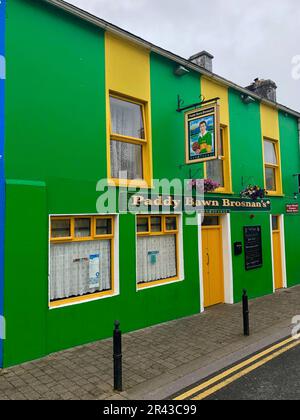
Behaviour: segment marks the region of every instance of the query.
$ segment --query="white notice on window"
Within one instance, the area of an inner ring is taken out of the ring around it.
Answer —
[[[93,254],[95,255],[90,255],[89,260],[89,288],[92,289],[96,289],[100,287],[100,254]]]

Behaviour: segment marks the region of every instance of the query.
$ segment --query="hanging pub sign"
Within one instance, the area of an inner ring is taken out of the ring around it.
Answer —
[[[186,136],[186,163],[189,164],[201,163],[206,161],[218,159],[218,147],[220,139],[220,132],[219,103],[217,102],[192,111],[185,113]]]

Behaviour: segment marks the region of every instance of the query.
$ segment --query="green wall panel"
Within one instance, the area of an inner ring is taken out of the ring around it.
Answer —
[[[5,254],[5,298],[4,309],[7,322],[7,338],[4,343],[4,366],[20,363],[26,360],[38,358],[45,355],[46,331],[46,316],[45,305],[47,305],[48,291],[47,278],[48,274],[47,259],[48,248],[45,239],[47,232],[46,188],[39,184],[25,185],[13,183],[8,183],[6,187],[6,231]]]
[[[192,171],[192,177],[202,178],[203,174],[203,164],[197,164],[190,166],[185,166],[185,137],[184,114],[176,112],[177,106],[177,95],[180,95],[183,100],[185,105],[196,103],[200,101],[200,75],[192,72],[185,76],[179,77],[174,75],[175,66],[173,62],[155,54],[151,54],[151,85],[152,118],[155,123],[152,128],[154,165],[154,179],[189,179],[190,175],[190,168]]]
[[[239,213],[232,213],[231,218],[232,243],[237,242],[244,242],[244,226],[261,226],[262,230],[263,263],[263,267],[254,270],[246,271],[245,266],[245,254],[238,256],[233,256],[233,267],[234,289],[234,301],[238,302],[242,299],[243,288],[247,289],[250,298],[256,298],[273,292],[272,263],[271,244],[270,215],[267,213],[255,214],[254,219],[250,218],[250,213],[243,214]]]
[[[299,146],[298,123],[297,119],[288,115],[283,113],[279,113],[279,118],[281,145],[282,175],[283,173],[283,188],[285,196],[282,200],[278,200],[273,210],[279,213],[285,213],[285,204],[292,204],[299,203],[299,194],[297,202],[294,198],[294,193],[298,191],[298,180],[294,175],[300,173],[300,159]],[[285,215],[285,234],[286,250],[287,278],[288,286],[293,286],[300,283],[300,270],[299,266],[300,256],[300,247],[297,241],[300,236],[300,216],[290,215]]]
[[[260,107],[259,103],[253,103],[246,105],[242,102],[240,93],[230,89],[229,94],[230,125],[231,157],[233,189],[235,194],[239,195],[242,189],[250,184],[264,185],[263,174],[263,167],[262,144],[260,116]]]

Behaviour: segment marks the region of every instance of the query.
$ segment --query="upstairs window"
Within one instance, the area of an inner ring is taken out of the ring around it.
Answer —
[[[265,186],[266,190],[270,193],[277,194],[281,194],[281,175],[280,164],[279,145],[278,141],[268,140],[270,139],[264,139],[264,152],[265,182]]]
[[[145,104],[141,102],[137,102],[127,99],[110,95],[110,178],[117,180],[127,179],[130,181],[135,180],[141,182],[148,178],[149,170],[149,149],[148,140],[146,134],[146,119]]]

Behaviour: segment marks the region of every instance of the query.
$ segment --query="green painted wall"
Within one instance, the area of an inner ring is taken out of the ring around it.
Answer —
[[[98,195],[96,188],[97,181],[106,177],[106,134],[104,36],[102,31],[41,2],[30,0],[10,0],[8,4],[7,50],[6,133],[6,171],[7,185],[5,275],[5,311],[8,331],[4,351],[4,364],[8,366],[44,356],[48,353],[112,336],[113,320],[120,319],[123,331],[130,331],[199,312],[199,268],[197,227],[184,224],[183,243],[185,262],[185,281],[136,292],[135,217],[131,215],[120,215],[120,296],[48,311],[48,214],[61,214],[95,213]],[[187,104],[197,102],[200,94],[200,76],[193,73],[180,78],[173,74],[175,63],[151,53],[151,81],[154,178],[184,179],[203,176],[202,165],[192,165],[192,173],[185,165],[184,134],[184,115],[176,112],[178,93]],[[236,91],[230,89],[229,96],[233,190],[237,197],[243,186],[253,182],[263,186],[263,168],[259,103],[244,105]],[[249,213],[231,213],[232,242],[243,241],[243,226],[261,225],[263,234],[264,265],[262,269],[245,272],[244,255],[233,258],[234,286],[234,299],[239,302],[243,288],[247,288],[251,298],[272,293],[272,281],[270,217],[268,213],[257,214],[252,220]],[[280,115],[281,143],[285,197],[272,199],[273,212],[283,213],[285,204],[294,192],[292,174],[300,171],[297,124],[294,118]],[[295,233],[300,234],[299,217],[285,217],[289,285],[300,283],[298,264],[300,251],[295,251]]]
[[[176,112],[177,106],[177,95],[180,95],[186,105],[199,102],[200,93],[201,88],[199,74],[191,72],[190,74],[182,77],[175,76],[173,73],[176,67],[173,62],[155,54],[151,54],[151,91],[152,111],[153,127],[152,131],[153,141],[153,165],[154,179],[189,179],[190,173],[190,169],[192,169],[192,177],[202,178],[203,174],[203,164],[196,164],[189,167],[185,165],[185,144],[183,140],[185,138],[184,113],[180,113]]]
[[[240,93],[230,89],[229,94],[230,128],[232,178],[233,186],[233,193],[239,195],[242,189],[250,184],[264,185],[263,170],[262,139],[260,117],[260,104],[255,102],[246,106],[241,99]]]
[[[233,189],[234,193],[238,196],[243,188],[250,184],[264,185],[263,170],[262,139],[260,117],[260,107],[259,103],[254,103],[246,105],[241,101],[240,93],[230,89],[229,93],[231,150]],[[232,243],[237,242],[244,242],[244,226],[249,226],[262,225],[264,264],[262,268],[249,271],[245,271],[245,257],[244,253],[240,256],[233,256],[234,296],[234,301],[236,302],[241,300],[243,288],[246,288],[250,297],[256,297],[272,293],[273,289],[272,276],[270,217],[269,213],[256,214],[254,219],[250,218],[251,213],[240,214],[236,213],[232,213],[231,217]]]
[[[48,311],[48,214],[63,214],[96,213],[96,181],[106,176],[104,53],[103,32],[46,5],[27,0],[12,0],[9,5],[8,42],[8,71],[6,108],[7,120],[6,174],[8,179],[44,181],[46,188],[38,187],[27,182],[9,182],[7,188],[8,197],[6,231],[8,239],[6,243],[5,310],[8,321],[8,338],[5,343],[4,356],[5,367],[40,357],[49,353],[111,336],[114,319],[120,319],[123,331],[130,331],[199,312],[199,272],[197,227],[187,227],[184,231],[184,251],[194,263],[185,267],[185,281],[136,293],[135,226],[135,216],[120,216],[120,296]],[[182,133],[182,116],[175,112],[177,91],[171,100],[167,101],[160,110],[156,110],[157,102],[153,105],[153,146],[155,151],[161,150],[161,144],[165,145],[162,155],[164,160],[170,150],[166,138],[178,145]],[[170,73],[167,83],[175,90],[175,79],[169,62],[157,64],[152,64],[153,88],[155,92],[161,89],[160,75]],[[173,131],[170,138],[156,127],[161,123],[159,116],[160,112],[168,113],[172,106],[174,124],[181,129],[181,133]],[[189,97],[194,86],[199,92],[199,79],[192,75],[187,77],[182,88],[187,90]],[[24,45],[30,46],[27,52]]]
[[[298,179],[292,175],[300,173],[300,157],[299,148],[298,125],[297,119],[291,116],[279,112],[280,135],[281,141],[281,152],[283,181],[283,185],[285,197],[274,205],[274,209],[279,213],[285,213],[285,204],[290,204],[299,203],[300,200],[295,201],[294,197],[294,193],[298,191]],[[287,278],[288,286],[293,286],[300,283],[300,271],[299,267],[300,255],[300,247],[297,243],[297,238],[300,238],[300,216],[290,215],[285,215],[285,222],[286,255],[287,271]]]

